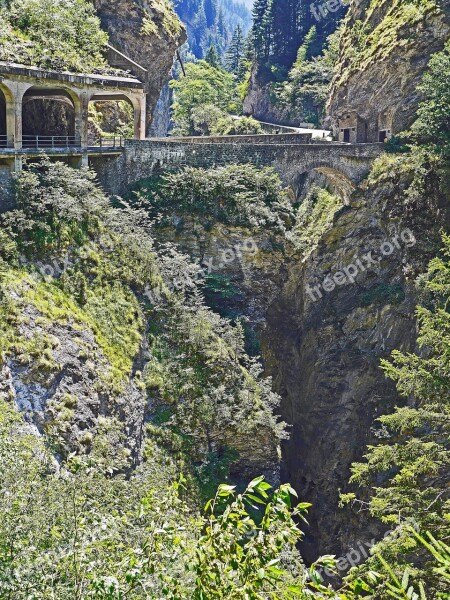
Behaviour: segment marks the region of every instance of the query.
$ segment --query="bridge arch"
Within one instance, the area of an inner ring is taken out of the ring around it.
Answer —
[[[8,147],[13,145],[14,139],[14,98],[10,89],[5,85],[0,82],[0,147]]]
[[[88,103],[100,104],[98,103],[113,103],[125,102],[132,110],[132,114],[129,119],[129,124],[133,134],[125,136],[140,140],[145,138],[145,99],[140,95],[138,96],[124,91],[116,92],[110,91],[103,93],[96,93],[91,96]]]
[[[313,183],[320,181],[319,185],[323,184],[328,189],[342,198],[344,202],[348,201],[356,186],[352,178],[342,169],[334,167],[325,166],[313,167],[315,168],[305,167],[301,167],[295,173],[290,173],[289,177],[282,176],[283,181],[292,191],[293,196],[298,200],[302,198],[306,189]],[[316,177],[318,175],[323,177]]]
[[[307,151],[300,159],[287,162],[283,161],[277,161],[274,165],[275,169],[281,176],[283,183],[291,188],[294,196],[299,200],[303,195],[303,193],[310,183],[318,179],[315,175],[322,175],[325,182],[325,186],[338,195],[346,202],[349,200],[351,195],[355,188],[359,178],[355,176],[354,168],[345,159],[345,157],[334,156],[330,156],[326,159],[317,160],[313,153],[310,157]]]
[[[33,147],[37,145],[42,147],[56,145],[56,146],[77,145],[76,114],[80,109],[80,99],[74,91],[67,87],[49,87],[31,86],[25,92],[22,99],[22,139],[23,147]]]

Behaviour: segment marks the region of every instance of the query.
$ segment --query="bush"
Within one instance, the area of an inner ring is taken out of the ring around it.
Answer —
[[[215,68],[205,61],[201,60],[196,63],[187,63],[185,67],[186,76],[171,81],[170,85],[174,91],[173,118],[174,126],[173,135],[194,135],[196,130],[192,118],[192,111],[198,107],[213,105],[225,113],[232,109],[236,98],[236,94],[234,80],[232,75],[220,69]]]
[[[93,5],[86,0],[66,0],[62,3],[58,0],[11,0],[7,8],[0,8],[0,60],[12,61],[37,66],[47,69],[66,70],[77,72],[94,72],[111,70],[103,56],[109,37],[102,30]]]
[[[215,128],[212,131],[212,135],[247,135],[262,134],[263,130],[261,125],[258,121],[251,117],[243,117],[234,119],[230,117],[225,117],[217,121]]]
[[[206,228],[219,221],[231,225],[252,227],[256,229],[268,227],[282,231],[293,222],[293,211],[286,192],[282,187],[279,177],[269,168],[259,169],[252,165],[228,165],[230,166],[207,169],[186,168],[182,171],[143,181],[136,188],[136,192],[149,202],[152,217],[158,217],[159,225],[166,225],[173,222],[173,215],[201,215]]]

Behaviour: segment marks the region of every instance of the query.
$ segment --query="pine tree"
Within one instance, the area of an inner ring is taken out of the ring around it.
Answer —
[[[205,50],[208,46],[206,45],[208,34],[208,30],[204,5],[202,4],[196,16],[194,25],[196,46],[197,48],[201,49],[201,52],[195,52],[197,58],[202,58],[204,54]],[[195,45],[192,45],[193,50]]]
[[[259,60],[266,56],[267,38],[267,27],[269,18],[268,14],[270,10],[269,4],[271,4],[271,0],[255,0],[252,13],[253,18],[252,37],[252,42],[256,59]]]
[[[382,426],[380,436],[383,441],[369,448],[364,462],[352,464],[352,481],[371,493],[369,499],[365,491],[361,501],[352,493],[343,495],[342,501],[359,503],[366,508],[371,516],[379,519],[395,533],[378,545],[377,552],[394,559],[397,564],[405,564],[420,545],[411,530],[411,526],[425,534],[427,530],[445,540],[450,534],[450,361],[450,314],[449,310],[450,290],[450,236],[444,236],[443,258],[435,259],[430,263],[425,286],[431,296],[427,299],[431,308],[418,308],[419,337],[420,355],[394,351],[391,361],[382,361],[385,374],[396,382],[397,389],[403,399],[393,413],[378,418]],[[426,563],[419,561],[414,567],[421,570],[420,577],[432,586],[434,577]],[[379,566],[375,553],[368,566],[376,570]],[[435,589],[430,598],[444,598]],[[389,595],[377,594],[376,597],[384,600]]]
[[[217,34],[225,39],[228,35],[228,31],[225,22],[224,14],[222,6],[220,6],[217,19]]]
[[[238,25],[234,32],[228,49],[226,53],[225,60],[225,66],[227,70],[237,76],[238,76],[240,69],[241,62],[244,56],[244,38],[242,30],[239,24]]]
[[[336,28],[346,9],[344,5],[335,12],[329,13],[326,19],[317,22],[313,16],[310,3],[303,0],[255,0],[253,11],[252,44],[257,62],[261,64],[266,63],[282,67],[286,72],[292,65],[296,57],[297,50],[313,25],[317,25],[317,38],[312,49],[314,55],[320,54],[326,39]]]
[[[219,55],[216,46],[212,45],[211,45],[208,50],[205,57],[205,61],[213,67],[220,70],[222,67]]]

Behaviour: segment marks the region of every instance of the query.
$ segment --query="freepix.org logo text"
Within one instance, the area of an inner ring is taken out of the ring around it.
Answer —
[[[310,6],[310,11],[312,15],[316,20],[318,22],[324,18],[326,18],[329,13],[333,13],[338,11],[342,7],[347,3],[342,0],[328,0],[320,4],[318,3],[312,3]]]

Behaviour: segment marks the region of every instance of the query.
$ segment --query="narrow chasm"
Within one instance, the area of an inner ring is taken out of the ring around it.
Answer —
[[[271,169],[259,170],[250,166],[230,166],[203,171],[192,169],[140,182],[132,193],[149,200],[158,221],[154,236],[162,246],[170,242],[203,267],[203,292],[210,308],[244,327],[247,353],[261,356],[266,374],[272,377],[274,391],[281,396],[280,416],[288,424],[289,438],[282,443],[281,481],[291,482],[302,500],[312,503],[301,550],[305,560],[312,562],[322,553],[334,553],[338,556],[360,543],[368,542],[381,533],[380,525],[362,512],[339,507],[339,492],[347,490],[351,466],[381,434],[373,420],[391,410],[400,400],[394,384],[384,376],[379,363],[395,349],[417,352],[415,310],[418,299],[415,281],[439,246],[439,232],[449,218],[444,199],[436,189],[425,195],[414,193],[414,164],[408,157],[384,155],[377,160],[367,180],[350,195],[341,194],[322,177],[307,177],[301,190],[286,190]]]

